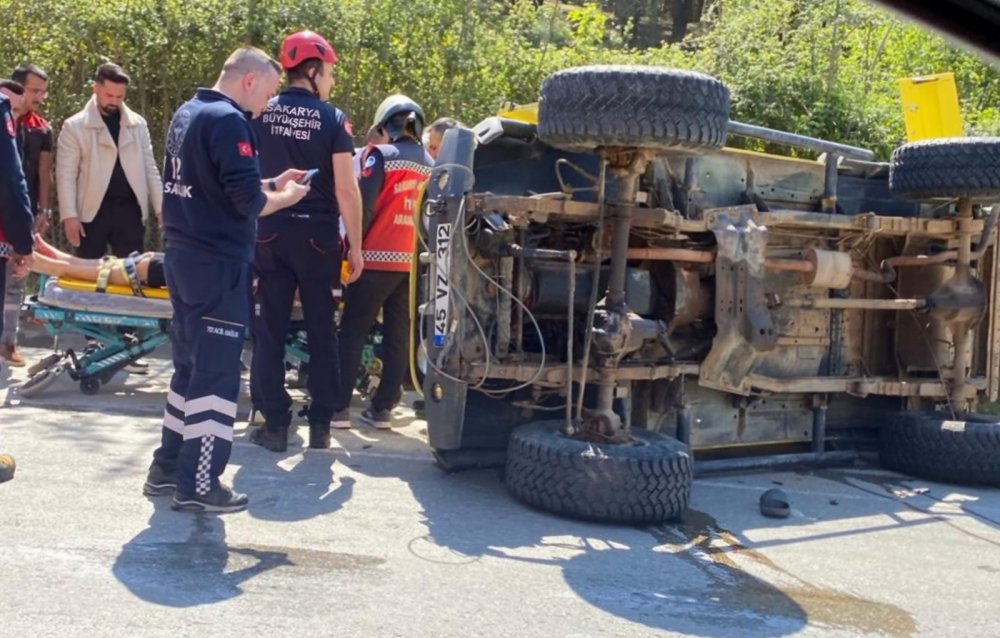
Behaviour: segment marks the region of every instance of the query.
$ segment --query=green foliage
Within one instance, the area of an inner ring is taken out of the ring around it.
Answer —
[[[378,103],[390,92],[405,92],[420,102],[431,117],[450,114],[471,124],[494,112],[502,101],[532,102],[545,75],[568,66],[601,63],[661,64],[704,71],[722,78],[733,90],[733,118],[869,147],[885,157],[905,138],[898,96],[899,78],[952,70],[958,78],[968,132],[978,134],[1000,133],[999,74],[969,54],[956,51],[939,38],[904,23],[860,0],[719,0],[705,4],[704,19],[683,42],[644,49],[631,48],[631,22],[621,20],[625,0],[577,5],[529,0],[425,0],[419,4],[403,0],[67,0],[0,1],[0,15],[4,15],[4,38],[0,39],[0,69],[29,60],[48,70],[52,78],[46,114],[56,126],[86,102],[91,71],[105,58],[121,63],[134,79],[128,102],[149,120],[158,154],[173,110],[199,86],[212,84],[227,53],[243,43],[253,43],[275,54],[284,35],[296,29],[313,28],[331,40],[341,56],[333,102],[348,113],[362,134]],[[641,2],[642,15],[669,11],[670,2]]]

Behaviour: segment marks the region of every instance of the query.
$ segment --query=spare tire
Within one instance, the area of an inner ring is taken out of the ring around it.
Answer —
[[[903,199],[914,200],[952,199],[962,197],[967,197],[979,200],[1000,200],[1000,138],[991,137],[987,138],[954,138],[927,140],[904,145],[895,150],[890,161],[889,187],[892,194]]]
[[[726,139],[730,107],[730,93],[727,85],[712,77],[697,73],[657,67],[627,66],[589,66],[567,69],[549,76],[543,83],[539,103],[538,134],[542,141],[554,147],[571,151],[589,151],[599,147],[655,149],[659,150],[720,148]]]
[[[679,516],[688,506],[693,476],[692,457],[687,447],[675,439],[658,433],[639,429],[632,430],[633,442],[627,445],[589,443],[568,437],[560,432],[561,421],[542,421],[526,424],[514,430],[509,440],[505,480],[509,492],[521,502],[558,515],[602,522],[636,525],[660,522]]]
[[[955,483],[1000,486],[1000,423],[990,420],[952,420],[945,414],[924,412],[898,414],[893,421],[882,428],[880,439],[880,461],[887,468],[923,478]]]

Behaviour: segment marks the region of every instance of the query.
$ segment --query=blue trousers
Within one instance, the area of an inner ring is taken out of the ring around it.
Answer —
[[[164,415],[160,446],[154,453],[154,459],[167,473],[177,473],[178,492],[186,496],[203,495],[216,487],[230,457],[240,384],[241,363],[240,359],[249,318],[248,264],[223,260],[209,254],[167,247],[164,260],[164,269],[174,314],[171,336],[172,340],[174,369]]]
[[[259,316],[255,321],[252,381],[255,407],[263,413],[270,426],[288,427],[292,401],[285,387],[285,345],[288,338],[293,299],[297,289],[301,301],[310,359],[308,382],[310,401],[308,420],[310,424],[324,425],[329,423],[333,413],[333,404],[339,384],[339,369],[337,335],[334,319],[336,304],[334,290],[340,288],[341,259],[339,233],[336,219],[331,215],[329,221],[313,219],[290,219],[277,226],[262,225],[258,235],[255,264],[258,281]]]

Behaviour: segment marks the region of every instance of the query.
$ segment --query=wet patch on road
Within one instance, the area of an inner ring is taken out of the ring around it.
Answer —
[[[659,549],[675,555],[696,568],[707,578],[708,584],[697,591],[706,606],[716,605],[730,610],[733,617],[784,617],[793,622],[800,619],[810,625],[871,634],[879,634],[905,638],[913,635],[917,628],[913,616],[901,608],[810,583],[784,569],[758,551],[747,547],[729,531],[722,529],[712,517],[702,512],[688,510],[678,524],[658,526],[649,530],[660,544]],[[768,582],[741,567],[741,558],[750,561],[760,570],[770,572]]]

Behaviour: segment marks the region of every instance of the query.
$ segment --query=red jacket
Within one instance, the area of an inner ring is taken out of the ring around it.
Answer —
[[[409,272],[414,242],[414,218],[423,188],[431,173],[431,161],[420,144],[410,138],[402,138],[392,143],[368,147],[361,158],[362,170],[360,182],[364,212],[364,230],[362,250],[366,270]]]

